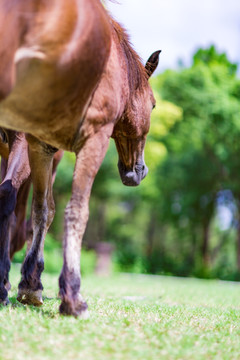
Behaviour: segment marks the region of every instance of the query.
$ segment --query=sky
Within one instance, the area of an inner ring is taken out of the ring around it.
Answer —
[[[118,4],[116,3],[107,2],[107,6],[114,18],[122,24],[127,30],[134,48],[145,62],[154,50],[162,50],[161,58],[158,71],[161,72],[167,68],[176,68],[179,60],[182,60],[186,66],[190,66],[192,56],[198,47],[207,47],[214,43],[220,52],[226,52],[230,60],[234,62],[240,63],[240,0],[130,0],[117,0]]]

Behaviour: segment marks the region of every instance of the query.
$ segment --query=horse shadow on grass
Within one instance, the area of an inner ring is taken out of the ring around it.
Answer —
[[[13,297],[9,297],[9,303],[7,306],[14,310],[29,311],[33,313],[41,314],[44,317],[50,318],[54,318],[59,316],[59,312],[58,309],[61,301],[59,298],[55,297],[43,297],[43,302],[44,302],[43,306],[39,307],[38,307],[31,305],[24,305],[17,301],[16,296],[11,296]],[[0,311],[3,311],[7,307],[4,305],[0,305]]]

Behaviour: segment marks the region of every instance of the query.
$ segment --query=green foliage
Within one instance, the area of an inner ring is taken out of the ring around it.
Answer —
[[[189,273],[203,277],[216,276],[225,277],[227,268],[235,279],[236,264],[226,262],[220,271],[214,271],[214,265],[209,263],[210,250],[211,224],[216,214],[216,200],[218,192],[223,189],[230,189],[234,195],[239,196],[239,182],[237,173],[239,173],[239,126],[240,100],[236,95],[239,81],[236,77],[236,65],[229,62],[225,54],[218,54],[213,46],[205,50],[201,49],[195,54],[192,68],[176,71],[167,71],[155,82],[159,84],[159,93],[166,99],[171,101],[183,110],[183,119],[170,130],[162,140],[168,151],[168,155],[158,169],[158,176],[157,183],[161,185],[163,196],[161,203],[162,221],[175,228],[177,239],[181,233],[181,241],[188,242],[188,256],[182,260],[187,264],[192,263],[193,266]]]
[[[72,179],[74,166],[75,162],[75,154],[67,152],[65,152],[63,157],[58,166],[57,170],[57,174],[54,186],[55,191],[57,191],[59,195],[60,194],[70,192],[71,190]]]
[[[216,66],[222,66],[227,69],[229,74],[231,75],[235,75],[237,71],[237,64],[234,64],[229,61],[226,54],[224,53],[219,54],[214,45],[213,45],[206,49],[200,49],[194,54],[193,59],[193,63],[194,65],[198,65],[199,63],[203,63],[209,66],[213,65]]]

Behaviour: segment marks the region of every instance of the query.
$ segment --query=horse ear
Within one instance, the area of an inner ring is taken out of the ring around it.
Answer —
[[[159,60],[159,56],[161,52],[161,50],[157,50],[159,51],[154,52],[149,58],[145,66],[146,71],[148,76],[148,78],[152,75],[156,68],[157,68]]]

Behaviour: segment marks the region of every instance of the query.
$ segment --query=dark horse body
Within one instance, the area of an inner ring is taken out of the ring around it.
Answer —
[[[87,306],[80,294],[80,260],[81,242],[88,217],[88,203],[93,181],[107,150],[110,136],[114,137],[119,155],[119,171],[124,184],[133,186],[138,185],[148,172],[144,162],[144,146],[150,123],[150,114],[155,102],[148,80],[158,64],[159,51],[151,55],[145,68],[129,44],[127,36],[124,31],[107,13],[98,0],[17,0],[7,0],[0,3],[0,93],[5,98],[0,104],[0,126],[17,131],[26,133],[29,146],[29,156],[33,185],[33,242],[22,267],[22,278],[19,285],[18,300],[24,303],[40,305],[42,289],[40,277],[43,267],[43,246],[45,235],[54,215],[54,205],[52,197],[52,159],[57,148],[76,152],[76,160],[72,188],[72,196],[65,210],[64,249],[64,263],[59,282],[61,300],[60,312],[64,314],[82,315],[86,314]]]

